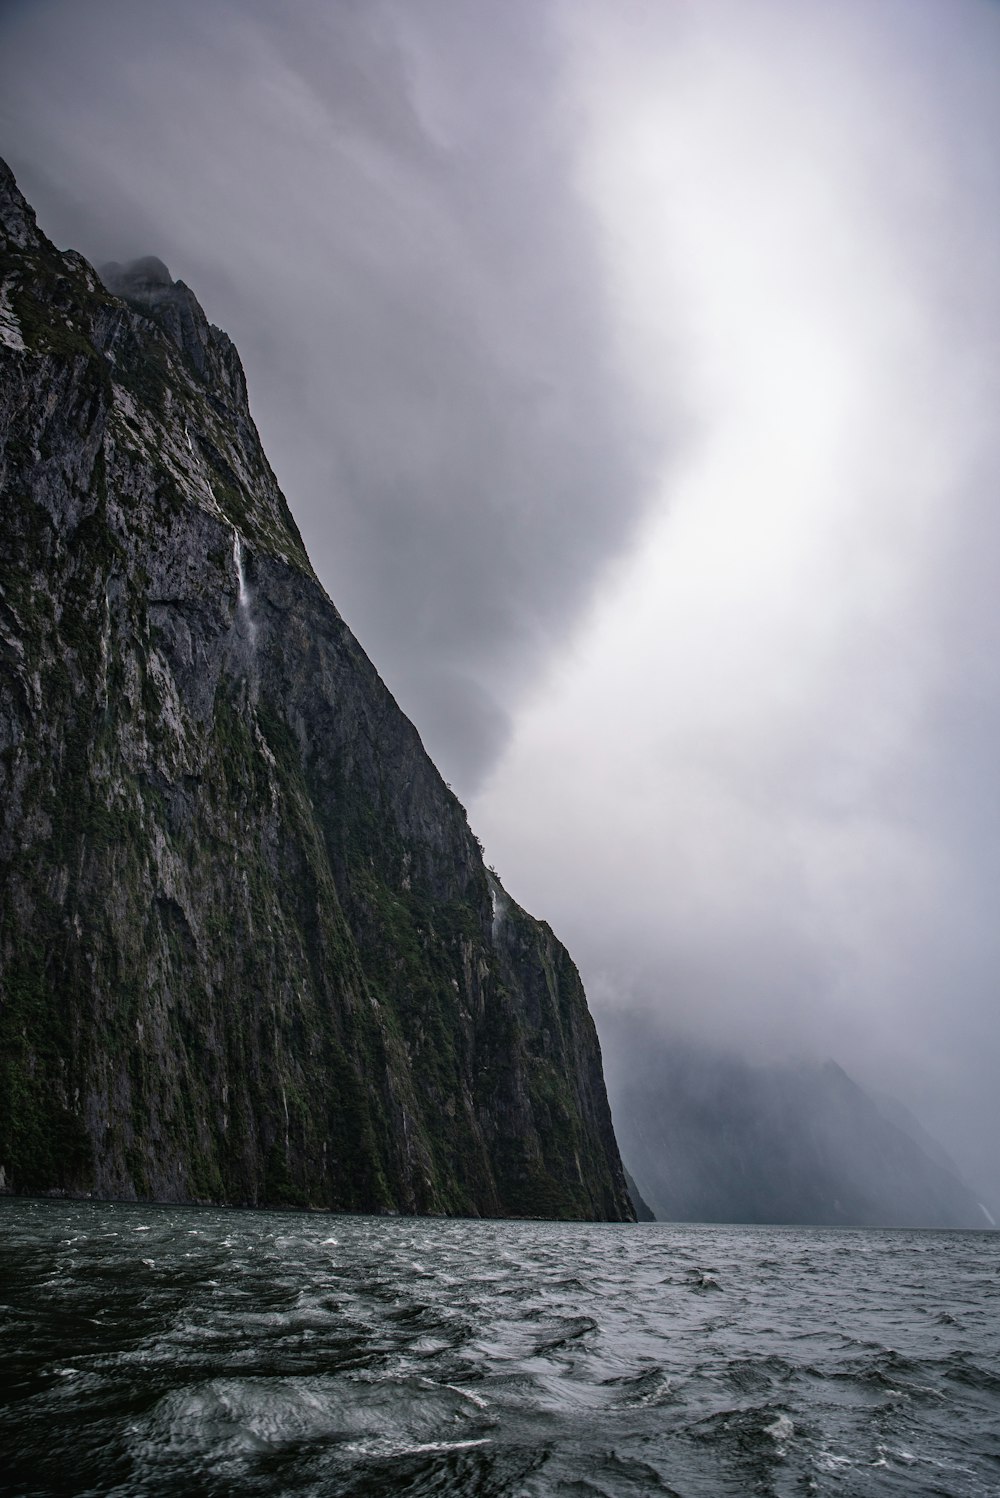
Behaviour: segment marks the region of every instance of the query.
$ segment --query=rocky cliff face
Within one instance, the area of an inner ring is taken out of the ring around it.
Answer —
[[[486,870],[464,813],[318,582],[258,441],[235,348],[155,259],[97,274],[79,256],[52,248],[4,167],[0,173],[0,485],[0,1181],[7,1189],[401,1211],[623,1218],[632,1216],[608,1111],[597,1039],[575,967],[549,929],[523,913]]]

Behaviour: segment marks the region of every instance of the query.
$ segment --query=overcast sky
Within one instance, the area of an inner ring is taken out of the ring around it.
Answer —
[[[513,896],[553,924],[580,962],[595,1011],[643,1003],[676,1025],[772,1054],[832,1055],[863,1082],[896,1091],[999,1200],[1000,749],[1000,6],[989,0],[455,0],[135,2],[130,0],[0,2],[0,145],[50,236],[98,261],[157,253],[239,345],[261,435],[323,581],[453,784]]]

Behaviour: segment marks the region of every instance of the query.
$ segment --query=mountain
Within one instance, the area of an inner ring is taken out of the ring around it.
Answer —
[[[625,1174],[626,1183],[632,1205],[636,1216],[636,1220],[640,1222],[655,1220],[655,1215],[641,1194],[637,1185],[627,1168]]]
[[[634,1016],[613,1025],[610,1049],[616,1060],[608,1081],[621,1151],[648,1204],[659,1220],[986,1228],[989,1216],[942,1152],[915,1137],[833,1062],[756,1064],[708,1047],[665,1037],[654,1024]]]
[[[256,434],[237,350],[157,259],[95,270],[45,240],[6,166],[0,169],[0,955],[0,1186],[22,1192],[90,1192],[101,1196],[307,1205],[357,1210],[632,1219],[611,1122],[597,1037],[574,964],[547,926],[526,915],[486,868],[464,812],[316,578]]]

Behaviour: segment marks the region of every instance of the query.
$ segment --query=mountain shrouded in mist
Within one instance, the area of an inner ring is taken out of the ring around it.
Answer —
[[[486,869],[464,812],[319,583],[259,442],[236,349],[157,259],[105,268],[103,282],[80,255],[58,252],[40,232],[7,167],[0,167],[2,298],[0,302],[0,477],[4,496],[0,599],[0,1181],[7,1189],[404,1211],[621,1218],[632,1216],[608,1110],[597,1038],[575,966],[551,932],[520,909]]]
[[[666,1036],[646,1018],[617,1016],[608,1081],[622,1153],[641,1193],[659,1220],[951,1228],[986,1228],[994,1225],[989,1212],[959,1175],[958,1169],[901,1105],[871,1097],[835,1063],[750,1060],[701,1043]]]

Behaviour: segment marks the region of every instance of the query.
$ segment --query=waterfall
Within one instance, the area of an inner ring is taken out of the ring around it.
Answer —
[[[247,584],[243,561],[242,541],[238,531],[233,526],[233,559],[237,580],[237,597],[238,611],[246,618],[250,642],[255,643],[256,626],[251,614],[251,594]]]
[[[233,558],[237,576],[238,590],[238,606],[245,610],[249,608],[249,597],[243,564],[242,543],[238,532],[234,526],[233,535]]]
[[[487,871],[487,878],[492,908],[491,936],[495,943],[506,913],[507,903],[500,891],[499,887]]]

